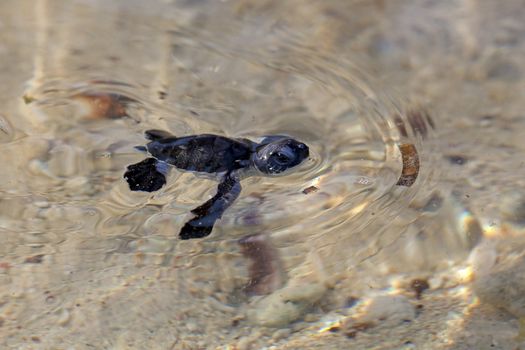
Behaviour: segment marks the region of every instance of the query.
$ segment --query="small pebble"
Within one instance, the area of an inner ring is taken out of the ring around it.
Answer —
[[[43,262],[44,254],[39,254],[37,255],[36,255],[29,257],[24,260],[24,263],[37,264],[39,264]]]
[[[351,320],[353,321],[345,325],[345,329],[344,334],[349,338],[353,338],[360,332],[362,332],[374,327],[375,326],[373,323],[369,322],[355,322],[355,320]]]
[[[42,209],[47,208],[49,208],[50,204],[48,201],[43,200],[41,201],[36,201],[32,203],[37,207]]]
[[[458,165],[462,165],[466,164],[468,160],[466,157],[459,155],[448,155],[446,157],[451,164]]]
[[[382,296],[378,296],[372,299],[366,308],[364,316],[359,320],[365,323],[376,323],[380,322],[382,323],[386,322],[390,324],[398,324],[406,321],[410,321],[414,319],[416,315],[416,311],[415,308],[405,296],[399,295],[384,295]]]
[[[347,308],[351,308],[355,306],[359,301],[359,298],[358,298],[354,296],[349,296],[345,303],[345,307]]]
[[[55,301],[55,297],[52,295],[48,295],[45,300],[46,303],[49,304],[53,304]]]
[[[491,126],[496,118],[495,116],[489,115],[484,115],[486,116],[482,116],[479,124],[480,124],[481,127],[487,127]]]
[[[36,98],[30,95],[26,94],[24,94],[23,97],[22,97],[25,104],[29,104],[37,100],[36,99]]]
[[[0,142],[10,141],[13,133],[13,130],[7,119],[4,116],[0,115]]]
[[[251,349],[252,339],[249,337],[241,337],[237,343],[235,348],[239,350],[247,350]]]
[[[327,289],[322,284],[309,284],[307,285],[301,285],[290,287],[286,287],[275,292],[259,300],[256,304],[254,309],[249,311],[248,316],[251,321],[258,325],[269,327],[283,327],[300,318],[317,302],[321,299]]]
[[[316,192],[320,189],[319,188],[315,186],[310,186],[306,188],[301,191],[305,194],[308,194]]]
[[[304,316],[304,322],[312,323],[317,321],[319,320],[319,316],[316,314],[310,313]]]
[[[289,337],[291,333],[291,329],[287,328],[282,329],[278,330],[272,334],[272,341],[275,342],[277,342],[281,340]]]
[[[62,326],[66,326],[69,322],[71,318],[71,314],[70,313],[67,309],[63,309],[58,316],[57,323],[58,325]]]
[[[191,322],[187,322],[185,326],[186,326],[186,329],[190,332],[194,332],[198,330],[199,328],[199,326],[195,323]]]

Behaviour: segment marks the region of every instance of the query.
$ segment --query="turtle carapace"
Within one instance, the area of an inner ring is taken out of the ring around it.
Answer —
[[[145,132],[145,138],[151,141],[144,146],[138,146],[137,149],[148,153],[151,156],[138,163],[128,166],[124,176],[129,185],[130,190],[151,192],[156,191],[166,184],[166,176],[171,166],[181,170],[217,175],[220,181],[217,192],[211,199],[191,211],[195,216],[184,225],[179,234],[181,239],[201,238],[207,236],[211,233],[214,224],[239,195],[241,190],[240,179],[249,176],[266,176],[277,175],[302,163],[309,155],[309,147],[303,143],[286,136],[279,135],[266,137],[259,143],[246,139],[233,139],[218,135],[206,134],[178,137],[162,130],[149,130]]]

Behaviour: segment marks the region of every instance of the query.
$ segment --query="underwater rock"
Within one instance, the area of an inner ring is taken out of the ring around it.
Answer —
[[[491,270],[476,274],[473,286],[474,291],[481,301],[495,306],[504,309],[515,316],[521,318],[525,317],[525,254],[514,258],[511,258],[501,263],[496,264]]]
[[[248,312],[248,317],[252,323],[262,326],[271,327],[283,327],[294,321],[298,320],[302,316],[316,303],[320,300],[326,291],[326,288],[320,284],[314,283],[303,285],[289,286],[275,292],[257,301],[254,309]]]
[[[371,299],[366,308],[363,316],[359,318],[359,322],[372,323],[379,322],[393,324],[398,324],[402,322],[411,321],[415,318],[416,314],[415,308],[405,296],[399,295],[380,295],[382,296],[377,296]]]

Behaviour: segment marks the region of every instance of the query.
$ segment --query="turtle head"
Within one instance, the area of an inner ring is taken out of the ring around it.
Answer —
[[[284,137],[268,143],[264,143],[257,148],[253,157],[253,162],[256,168],[261,172],[268,175],[276,175],[300,164],[309,156],[309,149],[307,145],[303,143],[287,137]]]

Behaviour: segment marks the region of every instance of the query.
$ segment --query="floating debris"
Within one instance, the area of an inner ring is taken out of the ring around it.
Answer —
[[[84,93],[73,96],[74,100],[80,103],[85,110],[82,117],[89,119],[116,119],[128,116],[126,109],[126,104],[135,101],[132,99],[123,95],[108,93]]]
[[[318,191],[319,189],[318,187],[314,186],[310,186],[308,187],[304,189],[303,189],[302,193],[307,194],[313,193]]]
[[[241,248],[242,254],[251,261],[249,268],[249,274],[250,280],[244,289],[247,294],[252,295],[262,295],[271,293],[282,286],[285,278],[277,252],[270,242],[266,235],[262,234],[255,234],[240,239],[238,242]]]
[[[403,164],[402,173],[396,185],[409,187],[414,184],[417,178],[419,171],[419,157],[416,149],[413,144],[399,144],[398,147],[400,151],[402,156],[402,160]]]

